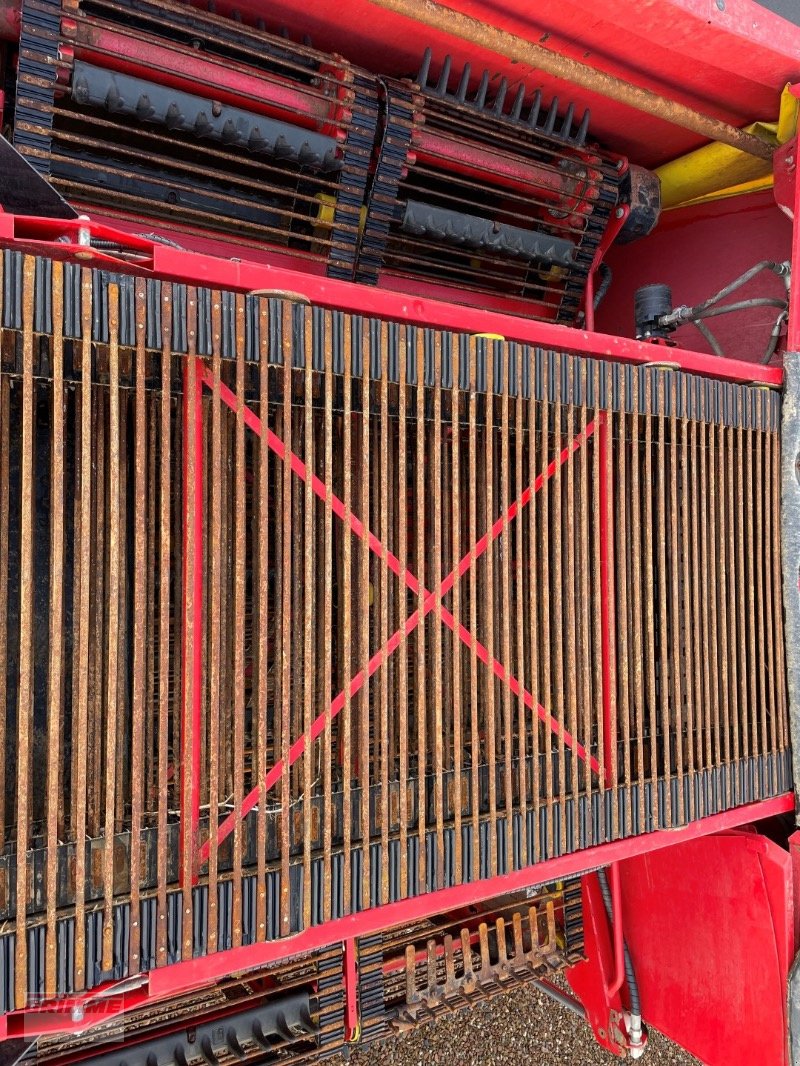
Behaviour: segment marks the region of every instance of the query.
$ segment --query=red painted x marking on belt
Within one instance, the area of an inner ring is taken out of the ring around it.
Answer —
[[[328,709],[315,719],[308,733],[303,733],[293,742],[286,756],[277,761],[268,772],[263,783],[254,787],[244,799],[240,807],[229,814],[217,828],[217,842],[221,843],[233,830],[238,820],[245,817],[257,804],[261,796],[277,784],[285,770],[297,761],[344,707],[347,693],[351,699],[450,590],[458,577],[462,577],[525,507],[532,497],[594,432],[594,422],[589,422],[584,431],[575,436],[538,476],[494,523],[434,590],[421,589],[424,596],[422,611],[418,607],[388,640],[335,698]],[[312,489],[350,529],[354,534],[367,543],[371,551],[417,595],[420,591],[419,581],[344,504],[317,475],[310,473],[306,465],[277,434],[267,428],[265,436],[260,417],[249,407],[242,405],[245,425],[267,442],[268,447],[305,483],[310,476]],[[449,610],[441,606],[441,619],[493,672],[530,709],[583,760],[588,760],[593,771],[600,776],[601,771],[597,761],[519,682],[474,636],[464,625],[457,623]],[[218,385],[221,400],[234,411],[240,410],[236,394],[222,382],[216,382],[210,368],[203,367],[202,382],[212,390]],[[200,860],[205,861],[210,853],[210,844],[207,840],[200,848]]]

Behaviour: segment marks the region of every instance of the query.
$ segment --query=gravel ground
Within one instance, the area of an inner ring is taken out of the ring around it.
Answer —
[[[531,985],[519,991],[441,1019],[434,1025],[423,1026],[405,1037],[395,1038],[351,1054],[349,1066],[610,1066],[621,1061],[603,1050],[595,1043],[586,1024]],[[642,1066],[692,1066],[697,1060],[659,1034],[651,1031],[649,1043]],[[335,1059],[331,1065],[341,1066],[343,1060]]]

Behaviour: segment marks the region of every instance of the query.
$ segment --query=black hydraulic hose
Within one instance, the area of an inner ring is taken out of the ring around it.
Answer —
[[[722,289],[702,303],[692,309],[692,318],[698,317],[698,313],[716,304],[744,285],[763,270],[769,270],[779,276],[786,278],[787,272],[785,264],[767,260],[759,262]]]
[[[389,130],[391,102],[388,85],[383,77],[377,77],[377,81],[382,90],[379,96],[379,119],[383,118],[383,128],[381,132],[381,141],[375,158],[379,161],[383,158]],[[353,271],[357,269],[362,251],[363,239],[366,228],[366,222],[369,217],[374,193],[375,180],[377,175],[374,171],[368,180],[363,210],[364,225],[358,225]]]
[[[641,1018],[641,1008],[638,985],[627,944],[623,937],[624,960],[626,977],[630,999],[630,1013]],[[612,899],[605,869],[598,869],[598,878],[609,922],[613,922]]]
[[[681,306],[660,317],[659,323],[668,328],[674,328],[690,322],[700,331],[716,355],[723,356],[723,350],[710,330],[704,324],[702,320],[734,312],[760,307],[775,307],[779,309],[779,314],[771,332],[766,351],[760,362],[767,364],[776,350],[781,329],[788,313],[788,302],[791,279],[791,268],[789,262],[777,262],[766,260],[755,265],[708,299],[693,307]],[[786,292],[786,300],[775,297],[755,297],[724,304],[719,303],[764,270],[769,270],[783,280]]]
[[[700,318],[693,320],[693,323],[709,344],[716,356],[722,357],[724,353],[716,338],[711,331]]]
[[[715,306],[699,311],[693,308],[692,321],[715,317],[731,312],[735,312],[763,306],[775,307],[785,311],[787,307],[787,301],[774,297],[757,297],[728,304]]]
[[[601,262],[598,269],[601,278],[600,283],[594,295],[593,306],[594,310],[597,310],[609,290],[613,277],[612,271],[609,265],[605,262]]]
[[[767,347],[765,354],[762,358],[762,364],[768,364],[776,350],[783,323],[788,319],[788,308],[780,313],[773,328]]]
[[[749,307],[764,305],[754,301],[770,298],[757,298],[728,305],[723,308],[716,309],[716,305],[748,282],[763,270],[770,270],[783,280],[788,299],[780,302],[785,304],[788,300],[791,270],[788,262],[778,263],[771,261],[764,261],[754,266],[716,293],[701,303],[692,307],[684,306],[677,307],[667,314],[661,317],[660,322],[663,326],[677,325],[715,314],[720,314]]]

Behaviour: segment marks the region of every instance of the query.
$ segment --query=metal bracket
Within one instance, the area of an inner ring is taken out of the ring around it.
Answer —
[[[11,214],[0,211],[0,245],[22,253],[45,256],[60,261],[78,261],[83,265],[101,268],[125,267],[129,270],[135,269],[137,274],[146,274],[154,269],[154,255],[163,245],[148,238],[139,237],[94,221],[85,216],[58,219],[54,218]]]

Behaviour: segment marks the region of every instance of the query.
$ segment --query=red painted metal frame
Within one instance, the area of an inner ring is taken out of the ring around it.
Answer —
[[[360,1012],[358,970],[358,951],[355,939],[351,937],[345,940],[343,949],[344,961],[343,970],[345,994],[345,1039],[348,1043],[357,1041],[360,1035]]]
[[[794,912],[794,944],[800,951],[800,830],[796,829],[790,836],[788,842],[792,866],[792,881]]]
[[[775,165],[775,197],[779,205],[793,220],[791,257],[793,281],[800,278],[800,164],[798,157],[799,139],[795,138],[776,152]],[[787,350],[794,352],[800,351],[800,285],[793,284],[790,290],[787,341]]]
[[[613,941],[597,873],[589,873],[582,878],[582,905],[585,959],[568,969],[565,974],[567,981],[586,1011],[586,1017],[597,1042],[608,1051],[620,1057],[625,1056],[627,1041],[622,1024],[624,1006],[621,995],[622,980],[618,980],[620,973],[616,945]],[[621,974],[624,979],[624,959]]]
[[[653,346],[636,340],[520,318],[514,316],[326,278],[264,264],[223,259],[175,249],[87,220],[57,220],[0,214],[0,247],[147,277],[179,281],[187,284],[243,292],[287,292],[300,294],[318,306],[463,333],[497,333],[508,340],[590,356],[607,357],[620,362],[646,364],[654,360]],[[670,349],[670,360],[686,371],[725,380],[781,386],[784,375],[779,367],[763,366],[740,360],[727,359],[676,347]],[[78,239],[82,235],[85,242],[90,236],[120,243],[120,253],[90,249]]]
[[[515,872],[390,903],[312,927],[299,934],[281,939],[240,947],[156,969],[132,979],[98,987],[92,991],[0,1016],[0,1039],[58,1033],[81,1033],[95,1025],[130,1011],[200,989],[230,975],[261,969],[274,963],[322,949],[351,938],[370,935],[461,907],[473,906],[493,898],[573,876],[598,867],[794,810],[794,796],[789,793],[769,800],[760,801],[694,822],[682,828],[631,837],[563,855]]]
[[[197,848],[199,843],[203,677],[203,490],[204,479],[202,360],[191,355],[185,360],[183,406],[183,489],[184,511],[183,544],[183,580],[182,675],[184,687],[181,744],[181,806],[183,815],[188,801],[189,812],[183,824],[188,826],[189,834],[181,833],[181,883],[188,877],[195,884],[197,877]],[[193,479],[190,484],[189,450],[192,454]],[[191,643],[186,639],[191,628]]]
[[[597,249],[587,277],[584,298],[584,321],[586,330],[593,332],[595,328],[595,320],[594,297],[595,293],[594,280],[597,269],[616,239],[630,215],[631,206],[626,204],[618,206],[608,224]]]
[[[617,780],[617,728],[615,662],[615,622],[614,535],[613,530],[614,494],[611,473],[611,433],[607,414],[603,412],[599,415],[598,437],[600,478],[599,493],[599,527],[601,639],[604,773],[607,787]],[[618,995],[625,979],[624,952],[619,865],[615,862],[610,865],[612,906],[613,948],[613,979],[603,974],[606,998],[610,1004]],[[610,1025],[606,1023],[605,1031],[610,1033]],[[592,963],[599,965],[598,959]]]
[[[624,939],[622,917],[622,909],[620,871],[618,862],[610,863],[610,887],[612,902],[612,923],[615,976],[607,986],[607,994],[609,998],[615,996],[621,989],[625,980],[624,949]]]

